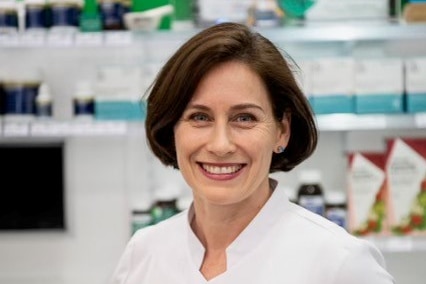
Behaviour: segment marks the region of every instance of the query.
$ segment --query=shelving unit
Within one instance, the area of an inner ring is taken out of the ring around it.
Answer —
[[[11,137],[41,137],[45,136],[50,137],[87,136],[109,136],[128,135],[133,128],[143,129],[143,122],[111,121],[93,120],[95,121],[75,120],[64,121],[56,120],[39,120],[35,119],[27,121],[3,121],[0,128],[0,138]],[[410,115],[406,114],[384,115],[380,114],[374,115],[339,114],[319,115],[316,118],[319,130],[324,132],[333,131],[345,132],[363,130],[376,130],[409,129],[416,130],[426,129],[426,113],[419,113]]]
[[[57,121],[38,121],[16,122],[4,122],[1,129],[1,137],[5,138],[16,137],[28,138],[35,137],[60,137],[83,136],[118,136],[127,135],[129,131],[128,123],[121,121]]]
[[[426,24],[406,24],[386,22],[358,22],[352,23],[348,23],[309,24],[302,26],[291,26],[280,28],[256,28],[256,30],[275,42],[312,43],[341,42],[392,41],[415,41],[426,42]],[[91,32],[78,32],[60,33],[56,32],[36,33],[0,33],[0,48],[17,47],[29,48],[40,47],[71,47],[90,46],[94,47],[103,46],[125,46],[142,44],[148,41],[163,40],[180,40],[188,38],[199,30],[176,31],[137,32],[123,31]]]
[[[52,120],[11,121],[0,117],[0,142],[5,141],[40,139],[71,139],[67,154],[69,158],[68,171],[73,181],[68,184],[71,201],[72,214],[75,218],[72,224],[78,223],[82,226],[93,227],[81,221],[87,218],[84,214],[108,214],[113,211],[114,218],[120,214],[117,203],[124,204],[121,209],[127,213],[128,199],[124,202],[122,194],[132,192],[137,198],[141,196],[141,188],[146,187],[146,178],[156,179],[152,172],[147,173],[145,146],[143,131],[143,122],[115,121],[75,121],[71,116],[72,87],[77,78],[91,78],[99,66],[109,65],[132,64],[149,68],[149,64],[160,64],[185,40],[197,32],[197,30],[184,31],[161,31],[149,33],[115,32],[57,34],[0,34],[0,71],[16,66],[24,70],[40,66],[43,70],[45,78],[52,87],[52,93],[56,97],[54,113],[59,114]],[[297,57],[306,55],[311,58],[322,55],[353,56],[360,57],[371,54],[381,56],[398,56],[404,58],[414,56],[426,56],[426,24],[405,25],[396,23],[374,22],[359,22],[263,29],[258,29],[261,33],[284,48],[288,53]],[[326,175],[332,176],[331,189],[343,189],[344,172],[346,163],[345,151],[357,149],[359,142],[370,143],[362,135],[365,130],[370,138],[386,131],[398,133],[416,132],[424,136],[426,132],[426,113],[402,114],[387,115],[381,114],[368,115],[342,114],[318,115],[316,119],[321,135],[322,143],[313,159],[306,162],[308,167],[319,165]],[[382,251],[390,253],[404,252],[411,255],[426,252],[426,236],[397,236],[365,237],[376,244]],[[50,244],[45,245],[47,251],[68,252],[68,238],[63,246],[58,240],[58,248],[52,250]],[[284,179],[291,184],[294,172],[285,174]],[[99,210],[98,200],[107,201],[103,210]],[[125,230],[125,225],[114,219],[121,226],[116,231]],[[17,273],[21,274],[22,263],[19,259]],[[87,242],[87,248],[92,249],[94,244]],[[27,271],[35,271],[33,266],[28,266]],[[104,139],[104,137],[120,137],[120,139]],[[170,178],[158,173],[162,180]],[[28,244],[15,247],[31,248]],[[136,139],[126,139],[136,133]],[[107,198],[99,197],[107,191]],[[33,250],[38,251],[40,247],[38,243]],[[111,230],[109,222],[106,230]],[[148,69],[147,76],[152,75]],[[108,247],[112,246],[108,239]],[[378,144],[378,139],[372,140]]]

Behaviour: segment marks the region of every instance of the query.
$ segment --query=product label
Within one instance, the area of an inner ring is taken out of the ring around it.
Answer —
[[[344,228],[346,228],[346,210],[342,208],[336,208],[338,207],[334,208],[330,208],[326,210],[326,215],[325,217],[329,220]]]
[[[379,193],[384,183],[385,177],[385,171],[360,154],[355,154],[352,163],[349,179],[351,188],[352,206],[351,206],[353,218],[353,230],[367,230],[376,232],[382,229],[378,227],[381,223],[384,216],[384,201],[382,197]]]
[[[322,216],[324,216],[325,212],[325,202],[323,197],[318,195],[313,195],[311,196],[300,196],[299,201],[299,205],[309,210]]]
[[[402,139],[396,139],[391,150],[387,167],[390,191],[391,195],[390,207],[390,216],[391,226],[394,233],[400,233],[404,234],[409,233],[414,230],[426,230],[426,223],[424,222],[426,209],[425,194],[423,194],[422,183],[426,176],[426,160],[422,155],[409,145]],[[426,140],[417,140],[416,144],[420,147],[426,150]],[[424,155],[426,158],[426,151]]]

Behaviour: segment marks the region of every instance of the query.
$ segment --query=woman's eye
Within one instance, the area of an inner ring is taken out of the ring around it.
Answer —
[[[241,114],[237,116],[236,115],[235,121],[240,122],[254,122],[256,120],[254,116],[250,114]]]
[[[194,113],[189,116],[189,120],[196,122],[206,122],[210,121],[210,119],[208,115],[203,113]]]

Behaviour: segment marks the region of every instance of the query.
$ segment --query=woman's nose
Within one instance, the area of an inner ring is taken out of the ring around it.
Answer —
[[[236,146],[233,140],[231,131],[226,123],[215,123],[210,136],[209,140],[207,144],[207,150],[213,153],[218,156],[225,156],[236,151]]]

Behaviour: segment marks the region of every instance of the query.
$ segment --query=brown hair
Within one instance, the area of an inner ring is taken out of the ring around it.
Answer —
[[[163,164],[178,168],[174,140],[174,126],[180,118],[202,78],[213,67],[224,62],[237,60],[246,64],[261,77],[265,83],[276,120],[280,122],[286,112],[291,116],[291,133],[289,142],[285,151],[280,154],[273,154],[270,172],[281,171],[289,171],[312,154],[317,144],[317,131],[312,111],[308,102],[298,85],[291,69],[285,58],[291,59],[287,54],[280,50],[270,41],[258,33],[250,30],[246,25],[234,23],[221,23],[202,30],[181,46],[163,66],[152,85],[147,100],[146,133],[150,148]]]

